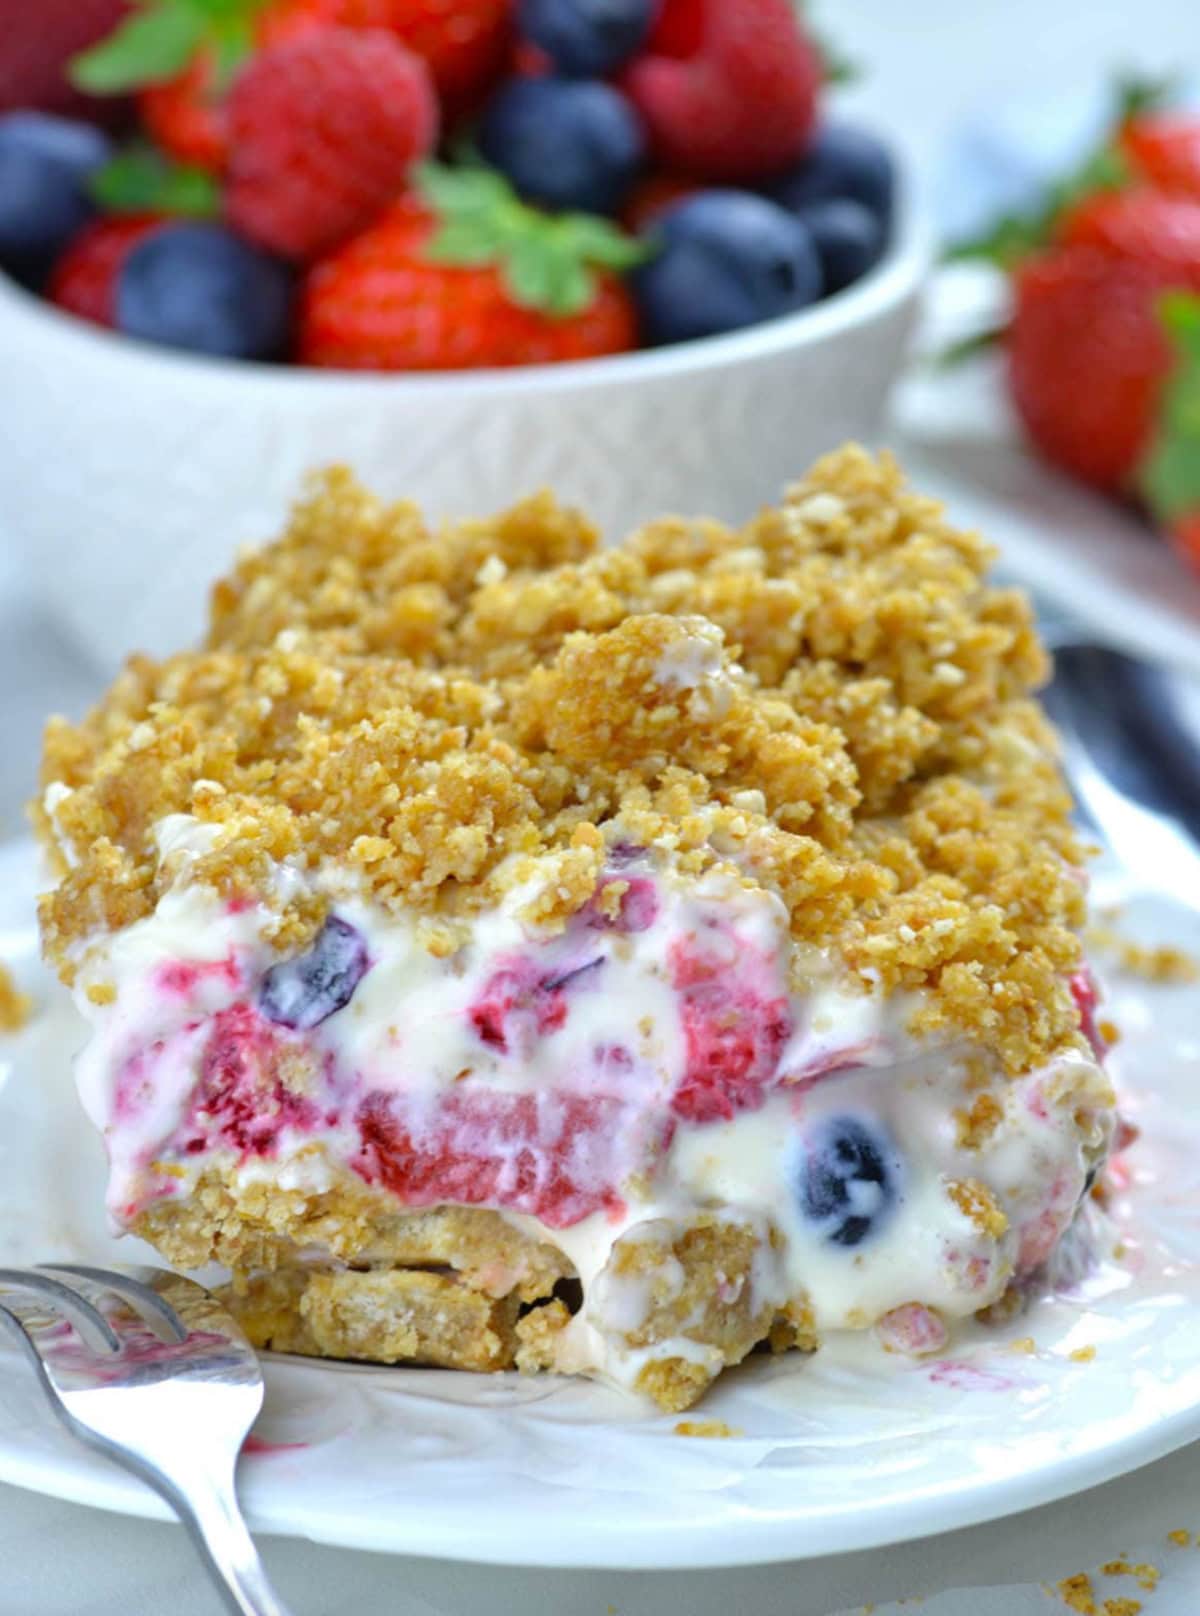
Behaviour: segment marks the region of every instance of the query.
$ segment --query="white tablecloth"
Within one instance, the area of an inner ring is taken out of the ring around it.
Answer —
[[[860,1611],[874,1600],[876,1616],[894,1616],[918,1603],[926,1616],[1035,1616],[1068,1609],[1061,1595],[1042,1586],[1122,1558],[1159,1569],[1157,1588],[1143,1588],[1128,1574],[1092,1578],[1097,1612],[1107,1599],[1139,1601],[1148,1616],[1192,1616],[1200,1606],[1200,1549],[1168,1541],[1169,1532],[1200,1533],[1200,1445],[1105,1487],[1014,1519],[896,1548],[817,1562],[696,1575],[520,1572],[370,1556],[277,1538],[263,1542],[265,1562],[298,1616],[661,1616],[723,1616],[742,1608],[763,1616],[823,1616]],[[1177,68],[1200,76],[1200,26],[1194,0],[1066,0],[907,0],[829,0],[813,7],[829,34],[869,71],[850,99],[891,129],[926,169],[935,162],[942,133],[979,107],[1006,96],[1049,97],[1120,67]],[[0,1616],[213,1616],[218,1607],[181,1528],[119,1518],[0,1486]],[[33,786],[39,721],[49,709],[79,710],[94,686],[86,665],[38,609],[0,540],[0,837],[19,831],[21,804]],[[47,475],[53,475],[54,445],[47,445]],[[0,444],[0,489],[6,475]]]

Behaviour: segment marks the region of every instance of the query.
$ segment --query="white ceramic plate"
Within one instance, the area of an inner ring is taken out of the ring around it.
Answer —
[[[1116,1204],[1113,1235],[1127,1250],[1070,1292],[1048,1297],[1002,1332],[975,1330],[944,1359],[916,1364],[885,1355],[866,1337],[808,1359],[757,1360],[723,1380],[695,1417],[724,1421],[742,1433],[724,1440],[688,1439],[617,1392],[584,1383],[316,1364],[282,1357],[267,1361],[267,1405],[240,1477],[253,1526],[346,1546],[520,1565],[661,1568],[712,1566],[798,1558],[917,1537],[1026,1508],[1118,1475],[1200,1436],[1200,1056],[1194,1017],[1197,991],[1115,981],[1111,1009],[1127,1033],[1124,1071],[1144,1139],[1131,1154],[1134,1180]],[[0,849],[0,952],[40,996],[37,1020],[0,1052],[0,1261],[139,1255],[111,1241],[101,1225],[102,1152],[77,1113],[67,1063],[79,1031],[73,1013],[35,965],[30,912],[36,871],[28,843]],[[0,1480],[132,1514],[166,1514],[143,1485],[70,1443],[42,1410],[23,1357],[4,1348],[0,1353]],[[1200,917],[1145,895],[1132,903],[1125,923],[1132,934],[1200,949]],[[1020,1337],[1033,1337],[1034,1353],[1012,1349]],[[1071,1353],[1095,1347],[1095,1358],[1077,1362]]]
[[[915,488],[943,499],[957,524],[976,528],[1000,548],[1003,573],[1027,585],[1099,637],[1136,654],[1169,661],[1200,676],[1200,577],[1188,570],[1134,509],[1101,497],[1040,461],[1026,446],[1007,397],[999,359],[987,355],[946,370],[915,363],[893,397],[888,437]],[[992,319],[997,302],[988,278],[953,270],[939,275],[932,287],[919,346],[925,354],[941,352],[952,340]]]

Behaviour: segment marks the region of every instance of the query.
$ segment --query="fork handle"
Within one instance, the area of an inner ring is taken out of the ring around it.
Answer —
[[[204,1487],[189,1487],[187,1497],[173,1496],[172,1502],[191,1533],[222,1592],[226,1604],[234,1616],[291,1616],[271,1587],[237,1501],[231,1476],[227,1483],[212,1477]]]

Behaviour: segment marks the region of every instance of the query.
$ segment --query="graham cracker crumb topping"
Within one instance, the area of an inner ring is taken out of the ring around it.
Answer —
[[[557,855],[557,878],[528,920],[559,926],[593,894],[608,842],[618,836],[666,850],[685,874],[722,865],[783,898],[796,942],[828,950],[865,988],[926,990],[917,1031],[974,1038],[1019,1072],[1079,1037],[1066,977],[1077,964],[1084,901],[1052,733],[1029,694],[1048,671],[1022,596],[986,585],[987,548],[947,524],[939,505],[908,490],[895,463],[850,446],[824,459],[774,508],[737,530],[709,520],[662,519],[608,550],[586,520],[541,494],[494,518],[431,531],[411,504],[383,506],[341,469],[315,480],[279,541],[244,557],[214,592],[207,644],[158,663],[134,656],[99,707],[78,727],[54,720],[47,731],[39,828],[57,856],[60,886],[41,903],[45,952],[67,979],[85,941],[148,915],[180,869],[157,852],[152,828],[168,814],[191,814],[217,831],[183,878],[270,903],[270,872],[281,859],[311,870],[331,860],[351,869],[380,906],[422,912],[449,948],[455,921],[494,901],[526,855]],[[321,903],[306,896],[279,903],[274,942],[296,948],[321,921]],[[982,1101],[964,1127],[981,1133],[989,1121]]]

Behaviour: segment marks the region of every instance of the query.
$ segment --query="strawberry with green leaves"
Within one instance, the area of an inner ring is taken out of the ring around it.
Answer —
[[[438,128],[438,106],[427,66],[386,29],[327,26],[309,21],[263,44],[264,23],[273,13],[271,0],[145,0],[113,35],[75,62],[76,81],[98,91],[150,85],[144,117],[165,151],[184,156],[192,167],[225,170],[227,218],[252,243],[288,258],[312,257],[360,229],[403,188],[409,166],[431,148]],[[210,105],[191,106],[188,84],[217,96]]]
[[[1155,437],[1140,474],[1140,486],[1151,508],[1182,557],[1200,573],[1200,297],[1175,292],[1162,300],[1160,316],[1173,352],[1173,364],[1162,394]]]
[[[1170,347],[1156,317],[1157,301],[1172,281],[1153,266],[1087,246],[1061,246],[1025,259],[1013,274],[1013,311],[1005,339],[1009,391],[1030,440],[1053,464],[1103,491],[1123,497],[1132,491],[1139,465],[1153,435],[1159,396],[1171,363]]]
[[[626,351],[637,344],[632,300],[616,273],[639,262],[645,251],[607,221],[590,215],[545,215],[521,202],[501,176],[482,168],[454,170],[425,163],[417,172],[417,185],[364,232],[310,269],[301,290],[297,358],[305,364],[346,369],[441,370],[558,362]]]
[[[1081,479],[1116,494],[1130,494],[1155,429],[1163,386],[1173,362],[1172,337],[1157,317],[1161,297],[1172,290],[1200,294],[1200,202],[1139,187],[1085,195],[1065,209],[1054,224],[1055,244],[1025,257],[1013,270],[1013,313],[1006,336],[1010,387],[1015,404],[1029,435],[1047,457]]]
[[[1112,131],[1099,148],[1028,217],[1003,219],[985,237],[951,250],[953,258],[984,259],[1004,268],[1012,279],[1012,313],[1003,336],[1012,401],[1030,438],[1047,459],[1082,480],[1116,496],[1143,496],[1184,555],[1200,562],[1200,207],[1200,120],[1162,112],[1154,87],[1134,86],[1124,96]]]
[[[72,81],[95,96],[136,92],[141,122],[152,139],[175,159],[219,173],[226,168],[230,151],[229,95],[236,76],[256,50],[278,46],[317,30],[332,27],[385,33],[426,64],[447,119],[473,108],[504,69],[509,48],[512,0],[138,0],[132,12],[111,35],[76,60]]]
[[[116,29],[73,61],[71,79],[78,89],[99,97],[136,92],[143,126],[165,152],[183,162],[219,172],[225,163],[228,136],[225,97],[236,71],[255,48],[257,24],[270,0],[138,0]]]

